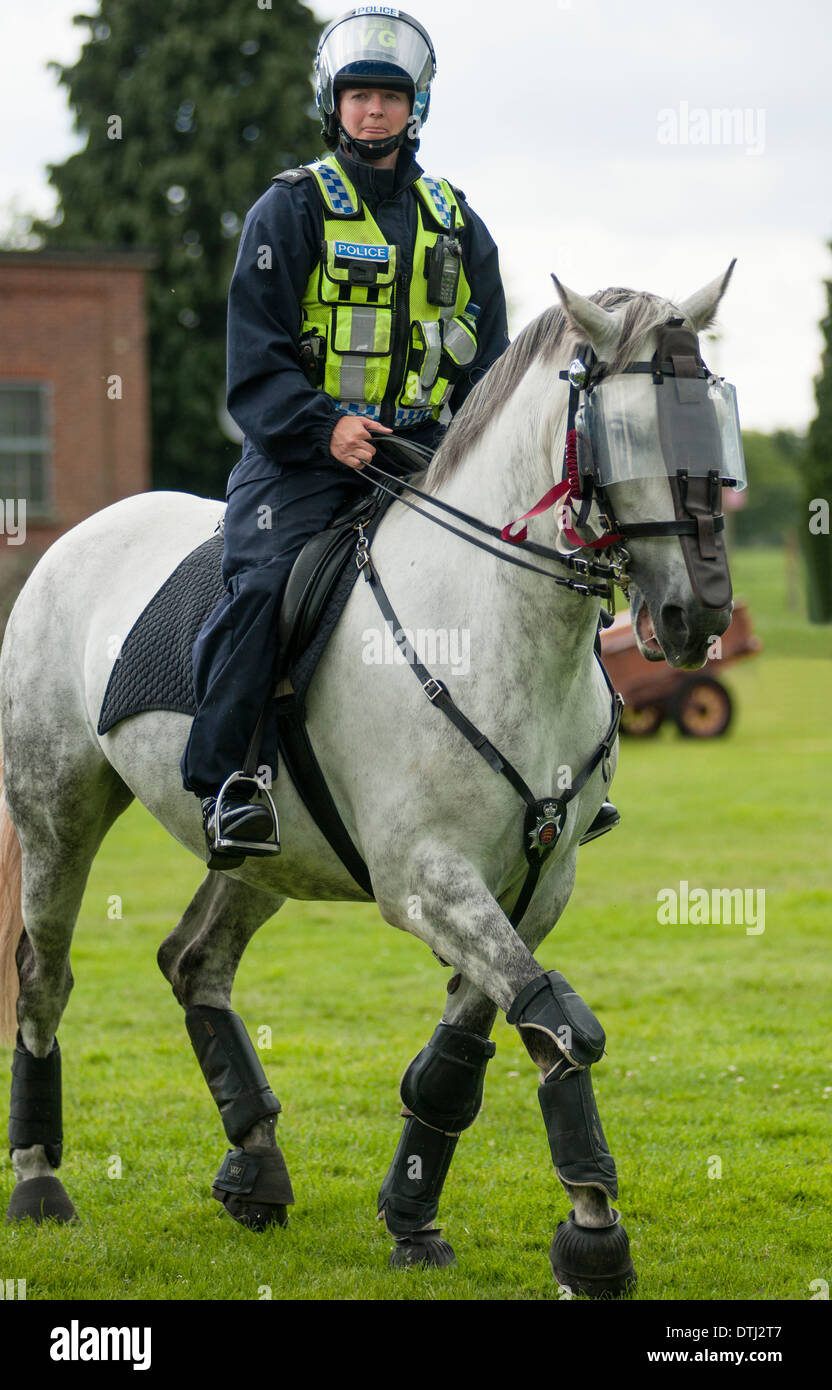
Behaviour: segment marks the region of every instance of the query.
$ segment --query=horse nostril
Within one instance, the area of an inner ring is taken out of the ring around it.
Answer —
[[[678,652],[685,650],[689,636],[689,629],[684,610],[680,606],[672,604],[664,604],[661,610],[661,621],[664,637],[669,639]]]

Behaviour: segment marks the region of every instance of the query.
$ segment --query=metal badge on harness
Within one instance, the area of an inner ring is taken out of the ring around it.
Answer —
[[[567,811],[565,803],[559,800],[547,800],[537,805],[535,825],[527,830],[531,848],[544,853],[556,844],[565,826]]]

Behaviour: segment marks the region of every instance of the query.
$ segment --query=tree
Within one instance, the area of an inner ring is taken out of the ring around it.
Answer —
[[[310,79],[320,24],[298,0],[102,0],[99,15],[75,15],[74,23],[88,26],[91,34],[74,66],[50,65],[67,91],[77,130],[88,134],[86,147],[49,172],[60,201],[55,217],[31,223],[46,247],[152,249],[159,262],[147,279],[154,485],[221,497],[239,449],[222,434],[217,417],[224,403],[226,298],[244,216],[277,171],[310,160],[321,152]]]
[[[809,619],[818,623],[832,623],[832,541],[829,529],[829,514],[832,509],[832,281],[826,280],[828,314],[821,324],[824,338],[821,372],[814,383],[818,412],[809,429],[802,533],[808,577]]]
[[[754,431],[743,431],[743,446],[749,482],[746,505],[731,514],[734,541],[740,545],[783,545],[789,535],[793,540],[802,523],[802,494],[804,483],[806,441],[790,431],[781,430],[769,435]]]

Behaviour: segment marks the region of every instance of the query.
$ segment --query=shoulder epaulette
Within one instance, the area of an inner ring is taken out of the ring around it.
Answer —
[[[461,221],[458,225],[463,228],[467,223],[461,200],[465,198],[463,193],[447,180],[424,174],[417,181],[415,188],[427,213],[441,230],[448,231],[451,225],[451,208],[444,190],[450,190],[453,198],[458,204]]]
[[[311,170],[307,167],[303,166],[297,168],[286,170],[272,177],[272,182],[284,181],[291,184],[294,184],[304,179],[312,176]]]

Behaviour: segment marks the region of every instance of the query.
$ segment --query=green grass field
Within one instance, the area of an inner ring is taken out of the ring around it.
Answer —
[[[558,1299],[546,1256],[553,1229],[569,1208],[553,1172],[536,1096],[536,1074],[514,1030],[499,1021],[482,1114],[460,1141],[439,1214],[460,1263],[454,1270],[399,1273],[385,1267],[391,1242],[375,1219],[375,1197],[400,1133],[396,1087],[405,1065],[430,1035],[441,1012],[447,974],[419,942],[387,927],[373,907],[290,904],[254,938],[239,973],[235,1002],[252,1035],[268,1025],[274,1044],[260,1055],[284,1109],[278,1127],[297,1195],[290,1228],[256,1236],[234,1225],[210,1198],[210,1183],[227,1144],[187,1038],[182,1013],[155,964],[155,952],[201,880],[203,870],[136,804],[112,830],[92,870],[72,951],[76,987],[60,1029],[64,1066],[65,1184],[83,1220],[78,1228],[0,1228],[0,1278],[26,1278],[28,1299]],[[601,1117],[620,1171],[622,1217],[630,1233],[641,1299],[809,1299],[815,1279],[832,1280],[829,1239],[832,1064],[828,1044],[830,881],[829,773],[832,634],[788,610],[781,555],[740,551],[733,564],[736,592],[748,598],[765,652],[727,674],[738,712],[728,737],[710,742],[683,740],[668,726],[653,740],[625,740],[613,792],[624,818],[617,832],[582,850],[577,887],[560,925],[537,954],[543,966],[563,971],[597,1012],[608,1035],[608,1056],[593,1070]],[[765,931],[750,936],[743,925],[659,925],[656,892],[684,880],[693,886],[765,889]],[[4,1159],[1,1201],[12,1191],[12,1165]],[[122,896],[122,920],[108,918],[108,899]],[[3,1084],[0,1119],[5,1132],[8,1092]]]

